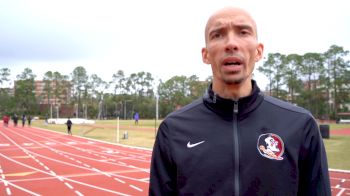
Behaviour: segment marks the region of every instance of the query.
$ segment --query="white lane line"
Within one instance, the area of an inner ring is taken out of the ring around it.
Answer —
[[[114,178],[115,180],[124,184],[125,184],[125,181],[122,180],[118,178]]]
[[[344,187],[342,190],[341,188],[341,192],[340,190],[336,196],[341,196],[342,194],[345,190]]]
[[[75,191],[75,193],[79,196],[85,196],[83,194],[78,191]]]
[[[9,182],[8,182],[10,186],[12,186],[16,188],[32,195],[36,196],[40,196],[40,195],[29,190],[19,186],[13,183]],[[0,183],[2,181],[6,182],[7,181],[1,180],[0,179]]]
[[[342,178],[341,183],[343,183],[347,180],[345,179],[343,179]]]
[[[97,186],[95,185],[86,183],[68,178],[60,176],[64,179],[64,180],[69,181],[73,183],[79,184],[88,187],[93,188],[97,190],[103,191],[115,194],[123,196],[129,196],[129,194],[124,193]],[[2,157],[10,161],[19,165],[21,165],[25,167],[44,174],[50,175],[52,174],[44,171],[45,170],[40,170],[36,168],[18,161],[9,157],[4,155],[0,152],[0,157]],[[17,186],[11,183],[12,186]],[[35,194],[31,193],[34,195],[39,195],[34,193]],[[28,192],[27,190],[24,191]],[[1,131],[0,133],[1,135]]]
[[[141,192],[144,191],[142,189],[133,185],[129,185],[130,187]]]
[[[51,170],[50,173],[54,175],[55,177],[56,175],[56,173],[55,172]]]
[[[71,189],[73,189],[73,188],[69,183],[65,182],[64,183],[65,185]]]
[[[11,195],[11,191],[10,188],[7,187],[6,190],[7,194],[10,195]]]
[[[47,170],[51,170],[46,166],[43,167]]]
[[[338,183],[335,187],[335,188],[339,188],[340,186]]]

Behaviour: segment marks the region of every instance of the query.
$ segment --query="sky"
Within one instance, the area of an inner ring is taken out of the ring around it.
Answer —
[[[96,74],[105,81],[111,81],[113,73],[122,70],[128,75],[142,71],[149,72],[157,79],[167,80],[176,75],[182,75],[187,76],[196,75],[203,80],[211,75],[211,67],[202,62],[201,50],[204,45],[204,28],[208,18],[213,12],[226,6],[235,6],[248,10],[257,22],[259,41],[265,45],[264,55],[278,52],[284,54],[315,52],[324,53],[332,45],[342,46],[345,50],[350,50],[350,14],[347,1],[341,0],[205,0],[196,1],[182,0],[131,0],[125,1],[107,0],[0,0],[0,68],[10,68],[12,80],[26,68],[31,68],[39,81],[47,71],[56,71],[69,76],[77,66],[83,66],[89,75]],[[255,69],[254,76],[261,88],[265,88],[268,82],[267,78]],[[256,68],[262,65],[261,61],[256,64]]]

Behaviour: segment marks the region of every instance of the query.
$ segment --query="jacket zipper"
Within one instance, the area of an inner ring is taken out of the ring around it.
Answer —
[[[239,153],[238,128],[238,122],[237,118],[238,114],[238,101],[234,101],[233,114],[233,131],[234,153],[234,192],[235,194],[233,195],[239,196],[240,190],[239,191],[240,186],[239,179]]]

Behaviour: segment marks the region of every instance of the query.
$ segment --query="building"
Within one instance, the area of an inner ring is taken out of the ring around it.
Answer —
[[[52,104],[54,105],[67,104],[70,102],[71,94],[71,85],[69,81],[59,81],[59,83],[52,81],[46,82],[41,80],[37,80],[34,82],[35,88],[35,95],[37,99],[39,104],[48,104],[48,105]]]

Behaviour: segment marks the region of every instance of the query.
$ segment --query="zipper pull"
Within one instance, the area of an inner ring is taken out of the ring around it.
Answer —
[[[238,102],[236,101],[234,101],[234,113],[237,114],[238,112]]]

